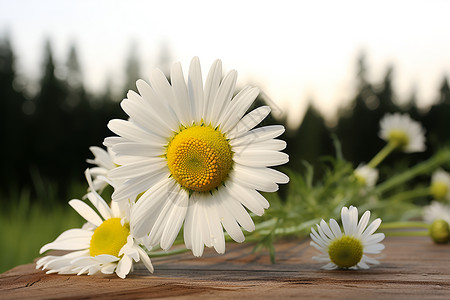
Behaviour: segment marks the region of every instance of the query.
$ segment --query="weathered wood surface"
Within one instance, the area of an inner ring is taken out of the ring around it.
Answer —
[[[155,273],[151,274],[139,267],[124,280],[111,275],[87,276],[45,275],[44,271],[36,270],[33,264],[19,266],[0,275],[0,299],[82,299],[101,298],[116,299],[120,298],[133,299],[171,298],[178,297],[183,299],[258,298],[293,298],[388,299],[450,299],[450,245],[434,245],[428,237],[398,237],[385,239],[386,248],[381,255],[381,264],[370,269],[353,271],[345,270],[326,271],[319,269],[321,265],[310,259],[316,252],[309,244],[309,239],[302,242],[285,242],[277,245],[277,264],[271,264],[267,254],[252,254],[252,244],[227,244],[227,253],[219,256],[209,249],[202,258],[195,258],[189,253],[169,257],[153,259]]]

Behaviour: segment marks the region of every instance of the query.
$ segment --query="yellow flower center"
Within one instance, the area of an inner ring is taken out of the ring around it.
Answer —
[[[120,218],[112,218],[104,221],[100,226],[96,228],[90,242],[90,255],[95,256],[103,254],[107,254],[112,255],[118,257],[120,249],[127,243],[127,238],[130,233],[129,224],[122,226]]]
[[[407,134],[404,131],[400,130],[393,130],[389,132],[388,138],[389,142],[393,143],[394,144],[396,148],[402,148],[406,147],[409,143],[409,138]]]
[[[209,126],[200,126],[196,125],[185,129],[175,135],[168,145],[167,154],[168,165],[172,175],[181,186],[192,191],[203,192],[209,191],[219,186],[226,178],[232,166],[232,153],[230,144],[221,132]]]
[[[447,194],[448,190],[448,186],[445,183],[438,181],[432,183],[430,188],[432,196],[437,200],[444,199]]]
[[[343,236],[331,242],[328,248],[328,253],[331,261],[338,266],[342,268],[348,268],[354,266],[359,263],[362,257],[363,253],[363,246],[360,240],[352,236],[343,235]]]

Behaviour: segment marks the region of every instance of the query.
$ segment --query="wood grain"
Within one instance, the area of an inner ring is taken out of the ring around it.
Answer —
[[[327,271],[319,269],[321,265],[310,258],[317,252],[309,245],[309,240],[299,241],[287,241],[276,245],[277,255],[277,264],[271,264],[267,253],[252,254],[253,245],[248,243],[240,244],[227,243],[227,254],[219,255],[209,248],[201,258],[195,258],[189,253],[169,257],[152,259],[156,273],[150,274],[141,266],[137,266],[133,273],[124,280],[111,275],[80,276],[72,275],[46,275],[44,271],[36,270],[34,264],[19,266],[0,275],[0,299],[97,299],[101,298],[116,299],[147,299],[164,298],[195,299],[217,299],[234,297],[251,299],[262,298],[314,298],[363,299],[450,299],[450,245],[435,245],[426,237],[397,237],[385,239],[386,248],[381,255],[381,264],[366,270],[341,270]]]

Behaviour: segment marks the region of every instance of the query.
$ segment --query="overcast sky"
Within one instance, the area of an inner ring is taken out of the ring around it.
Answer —
[[[389,65],[395,66],[394,85],[400,99],[408,99],[414,87],[422,105],[430,104],[436,97],[442,78],[450,73],[450,1],[281,1],[211,1],[112,1],[0,0],[0,36],[8,32],[12,40],[21,73],[34,79],[39,74],[43,55],[43,46],[46,38],[51,40],[57,61],[65,61],[71,43],[76,44],[86,84],[90,90],[101,91],[109,75],[119,84],[122,79],[125,59],[134,44],[141,59],[143,78],[157,64],[162,43],[167,43],[174,61],[181,61],[186,72],[192,56],[199,56],[205,75],[214,59],[222,59],[225,70],[235,69],[239,72],[238,85],[253,84],[259,87],[284,110],[294,111],[290,116],[293,123],[300,117],[308,99],[314,99],[316,106],[327,115],[331,115],[337,107],[353,96],[357,55],[365,51],[371,81],[380,81]]]

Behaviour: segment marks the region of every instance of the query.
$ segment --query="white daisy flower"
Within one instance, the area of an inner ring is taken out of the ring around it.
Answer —
[[[188,80],[186,85],[180,63],[175,64],[171,70],[171,85],[160,70],[152,70],[149,84],[140,79],[136,82],[140,94],[130,91],[120,105],[129,116],[129,120],[112,120],[107,126],[120,137],[105,138],[105,145],[110,146],[116,154],[115,163],[121,166],[109,173],[112,180],[123,180],[124,184],[117,187],[113,195],[114,201],[126,201],[142,193],[132,211],[131,231],[137,236],[149,235],[150,247],[160,243],[162,250],[171,247],[184,221],[184,238],[186,246],[196,256],[202,256],[204,246],[213,247],[219,253],[225,253],[225,244],[222,226],[235,241],[241,242],[245,239],[240,227],[248,231],[253,231],[255,226],[244,206],[257,215],[262,215],[269,206],[268,201],[256,191],[273,192],[278,190],[278,184],[288,182],[289,178],[281,172],[268,168],[288,162],[288,155],[281,152],[287,145],[283,140],[274,139],[284,133],[284,127],[279,125],[269,126],[253,129],[271,112],[268,106],[259,107],[244,116],[259,93],[258,88],[246,87],[233,97],[237,76],[236,71],[231,71],[222,79],[222,68],[220,59],[214,62],[203,86],[199,59],[194,57],[190,66]]]
[[[435,199],[440,200],[444,199],[446,200],[450,200],[450,174],[446,172],[443,170],[439,169],[432,174],[430,191],[432,195]]]
[[[383,117],[380,122],[380,129],[379,136],[384,140],[403,151],[408,153],[425,151],[426,147],[425,144],[425,132],[420,123],[413,120],[406,114],[394,113],[396,114],[388,114]]]
[[[329,225],[323,220],[317,226],[317,231],[312,227],[310,236],[312,240],[310,244],[321,252],[321,254],[312,258],[315,260],[326,263],[322,268],[327,269],[346,268],[359,269],[357,268],[365,269],[369,268],[368,264],[380,264],[377,260],[368,256],[370,254],[378,254],[384,249],[384,245],[380,243],[386,236],[382,233],[374,233],[381,223],[381,219],[377,218],[367,227],[370,216],[370,211],[365,211],[358,224],[358,211],[356,207],[350,206],[349,208],[343,207],[341,211],[341,217],[344,229],[344,233],[342,233],[339,225],[334,219],[330,219]]]
[[[93,146],[89,148],[94,155],[94,159],[87,159],[87,162],[91,164],[96,165],[96,167],[90,168],[90,173],[93,178],[93,187],[96,191],[100,191],[104,189],[109,183],[107,179],[107,173],[111,170],[118,166],[113,162],[115,155],[113,151],[109,148],[107,148],[107,151],[97,146]]]
[[[378,170],[369,166],[365,164],[361,164],[354,170],[354,174],[358,182],[362,185],[369,188],[374,187],[378,179]]]
[[[70,229],[64,232],[52,242],[43,246],[40,250],[41,254],[48,250],[69,250],[69,253],[61,256],[46,256],[36,261],[36,268],[45,270],[49,273],[68,274],[85,274],[92,275],[99,272],[106,274],[116,273],[119,277],[124,278],[133,268],[133,261],[137,262],[142,261],[149,271],[153,273],[153,267],[149,257],[145,250],[139,246],[137,239],[130,233],[129,224],[129,208],[125,202],[120,203],[112,202],[110,207],[93,188],[88,169],[86,175],[92,191],[86,195],[90,201],[97,210],[99,214],[83,201],[76,199],[69,201],[70,205],[84,218],[88,221],[81,229]]]
[[[425,222],[431,224],[436,220],[441,219],[445,221],[450,224],[450,206],[437,201],[432,201],[430,205],[424,207],[423,214],[423,218]]]

